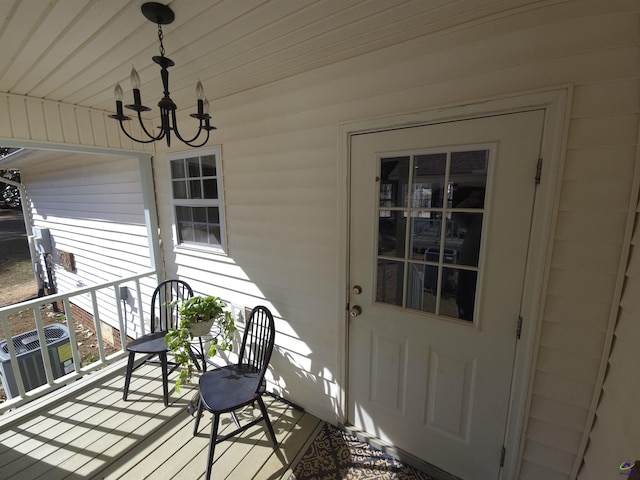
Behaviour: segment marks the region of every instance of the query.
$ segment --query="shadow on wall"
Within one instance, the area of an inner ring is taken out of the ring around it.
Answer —
[[[247,268],[236,262],[242,255],[225,257],[207,264],[209,273],[201,275],[199,279],[193,279],[186,275],[178,275],[190,284],[196,295],[218,295],[230,305],[237,320],[237,340],[239,344],[244,327],[244,320],[252,308],[258,305],[264,305],[270,309],[276,322],[276,342],[266,379],[271,383],[269,390],[285,399],[311,412],[324,416],[327,420],[337,420],[338,402],[341,385],[337,385],[338,345],[336,329],[340,323],[326,312],[318,314],[318,308],[327,310],[333,308],[333,303],[316,295],[301,293],[305,286],[299,283],[295,289],[291,288],[291,280],[287,279],[290,288],[274,285],[278,278],[264,270]],[[235,351],[230,355],[219,354],[213,362],[222,364],[235,361]],[[325,417],[336,414],[335,419]]]

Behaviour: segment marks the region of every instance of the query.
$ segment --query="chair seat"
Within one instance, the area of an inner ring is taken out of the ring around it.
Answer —
[[[127,348],[128,352],[153,354],[157,353],[168,352],[168,347],[164,340],[166,332],[162,331],[146,334],[128,343]]]
[[[261,394],[264,389],[260,373],[249,365],[229,365],[203,374],[199,381],[201,400],[208,411],[218,414],[232,411],[255,401]]]

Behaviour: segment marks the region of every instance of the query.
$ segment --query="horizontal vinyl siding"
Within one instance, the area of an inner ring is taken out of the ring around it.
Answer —
[[[22,180],[26,186],[31,208],[34,226],[38,228],[49,228],[54,246],[53,260],[55,267],[55,279],[58,292],[63,293],[141,272],[150,268],[149,251],[138,162],[136,158],[118,158],[108,161],[96,162],[88,154],[86,159],[71,164],[62,162],[55,165],[24,166]],[[101,320],[118,327],[118,317],[113,308],[114,291],[110,289],[98,293],[99,313]],[[73,253],[77,271],[70,272],[63,269],[59,264],[58,250]],[[138,319],[137,308],[129,308],[127,321],[132,322],[128,327],[128,334],[133,337],[139,328],[135,323]],[[93,308],[90,296],[86,294],[72,300],[85,310],[91,312]],[[131,295],[128,305],[134,307],[137,300],[134,290],[130,290]],[[145,298],[150,294],[145,291]]]
[[[623,242],[633,185],[640,113],[638,98],[640,83],[637,78],[578,85],[575,91],[558,216],[558,224],[548,285],[547,315],[543,324],[531,410],[540,397],[550,398],[568,406],[586,417],[592,407],[602,357],[606,344],[606,334],[611,313],[616,307],[612,304],[618,279],[619,260],[624,250]],[[546,465],[539,459],[543,451],[551,460],[567,449],[557,445],[557,434],[549,428],[543,447],[538,448],[537,456],[523,454],[522,478],[526,478],[528,464],[544,465],[567,479],[581,459],[574,457],[572,462],[551,461]],[[601,453],[602,457],[598,459],[598,475],[584,478],[605,478],[616,473],[618,462],[608,454]],[[576,424],[568,432],[582,436],[586,425]],[[555,385],[546,382],[551,371],[561,382]],[[530,444],[535,435],[528,430],[526,446]],[[561,313],[550,311],[556,307],[563,308]],[[629,15],[633,20],[638,21],[637,15]],[[561,357],[557,350],[565,351]]]
[[[325,418],[335,415],[337,363],[339,345],[335,322],[336,296],[336,206],[335,125],[327,126],[318,138],[317,131],[299,132],[273,119],[271,126],[277,129],[270,138],[243,138],[236,142],[222,142],[222,153],[225,189],[228,257],[195,253],[183,248],[176,248],[178,277],[187,279],[197,293],[218,295],[230,302],[238,311],[264,303],[275,313],[278,345],[272,360],[273,370],[269,375],[279,393],[312,411],[323,412]],[[165,193],[158,192],[160,209],[170,204],[170,197]],[[172,214],[169,210],[163,217],[167,222]]]
[[[345,187],[336,183],[342,166],[337,164],[338,124],[420,111],[570,85],[574,88],[560,193],[540,329],[540,345],[534,370],[519,478],[566,480],[575,467],[593,402],[615,292],[633,182],[639,115],[637,103],[640,73],[639,10],[637,2],[583,0],[529,10],[410,42],[214,102],[217,129],[213,141],[221,143],[225,184],[228,257],[200,254],[176,247],[170,269],[208,293],[219,294],[240,308],[265,302],[273,308],[280,328],[272,374],[278,388],[288,397],[326,419],[336,416],[335,396],[343,386],[332,380],[340,376],[340,339],[343,319],[335,317],[344,299],[334,286],[348,266],[337,263],[341,221],[336,198]],[[169,192],[158,191],[164,242],[169,245],[172,219]],[[168,171],[163,156],[154,161],[161,186],[168,182]]]
[[[609,359],[607,372],[583,464],[578,479],[583,480],[596,480],[613,476],[621,463],[640,459],[640,414],[638,407],[640,400],[640,382],[638,382],[638,344],[640,337],[640,294],[640,206],[636,215],[635,227],[627,269],[624,290],[622,295],[614,337],[613,346]]]

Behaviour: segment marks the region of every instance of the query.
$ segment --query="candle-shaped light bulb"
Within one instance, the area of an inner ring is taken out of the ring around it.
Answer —
[[[196,87],[196,95],[198,100],[203,100],[204,98],[204,89],[202,84],[201,81],[198,81]]]
[[[120,101],[121,102],[123,98],[123,91],[119,83],[117,83],[114,89],[114,94],[116,101]]]
[[[210,108],[208,100],[205,97],[203,105],[203,113],[206,115],[210,114],[209,113]]]
[[[141,83],[140,78],[137,72],[133,66],[132,67],[131,73],[130,75],[130,79],[132,86],[133,89],[140,89],[140,85]]]

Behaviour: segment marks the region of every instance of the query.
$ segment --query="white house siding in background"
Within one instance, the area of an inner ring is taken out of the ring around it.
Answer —
[[[222,121],[214,140],[222,145],[229,257],[207,256],[176,248],[174,270],[181,276],[240,305],[252,306],[267,299],[278,316],[278,351],[273,364],[282,393],[324,418],[335,418],[342,364],[339,345],[344,321],[335,315],[344,301],[335,280],[346,273],[346,265],[338,264],[342,215],[337,200],[347,187],[336,183],[339,177],[337,124],[356,120],[383,117],[568,86],[573,94],[566,126],[566,147],[555,229],[550,245],[545,295],[540,300],[543,309],[523,439],[519,479],[567,479],[577,470],[591,416],[611,312],[615,310],[615,290],[631,198],[638,141],[640,69],[640,5],[634,1],[581,0],[515,13],[410,42],[216,102],[215,113]],[[170,197],[157,192],[164,235],[171,226]],[[161,155],[156,161],[157,175],[167,184],[166,162]]]
[[[51,233],[56,287],[60,293],[69,292],[83,287],[102,283],[150,269],[149,251],[138,159],[133,157],[103,156],[73,153],[54,162],[34,164],[26,158],[21,169],[22,182],[26,185],[31,207],[33,225],[37,228],[49,228]],[[101,320],[118,328],[118,315],[112,309],[114,293],[110,290],[99,292],[98,301]],[[133,291],[128,310],[129,335],[134,337],[138,315]],[[58,250],[74,254],[76,270],[71,272],[61,268]],[[80,307],[91,313],[93,309],[90,295],[72,299]]]
[[[154,160],[159,218],[168,272],[188,280],[197,292],[218,294],[242,307],[268,302],[277,317],[277,352],[273,359],[274,384],[283,394],[325,419],[339,418],[344,365],[340,344],[345,319],[338,314],[345,300],[337,285],[346,275],[342,205],[347,186],[339,183],[344,160],[339,154],[338,124],[430,110],[541,91],[565,89],[570,93],[562,150],[563,164],[551,238],[535,239],[549,245],[540,318],[524,326],[537,332],[517,479],[544,480],[615,478],[621,457],[639,452],[637,399],[640,383],[630,352],[640,339],[637,321],[638,260],[633,248],[624,291],[621,287],[632,217],[637,201],[637,159],[640,110],[640,4],[635,0],[579,0],[558,2],[541,0],[537,6],[483,19],[405,43],[213,102],[215,130],[213,143],[221,143],[225,186],[228,256],[216,256],[180,248],[170,249],[174,239],[166,154],[160,153]],[[8,117],[0,116],[0,138],[129,148],[107,124],[101,112],[76,112],[71,105],[43,104],[38,100],[5,95]],[[611,326],[621,305],[613,353],[608,359]],[[601,390],[598,383],[609,360],[609,368],[593,431],[592,425]],[[50,110],[64,119],[60,124],[40,113]],[[583,468],[582,455],[591,434]]]

